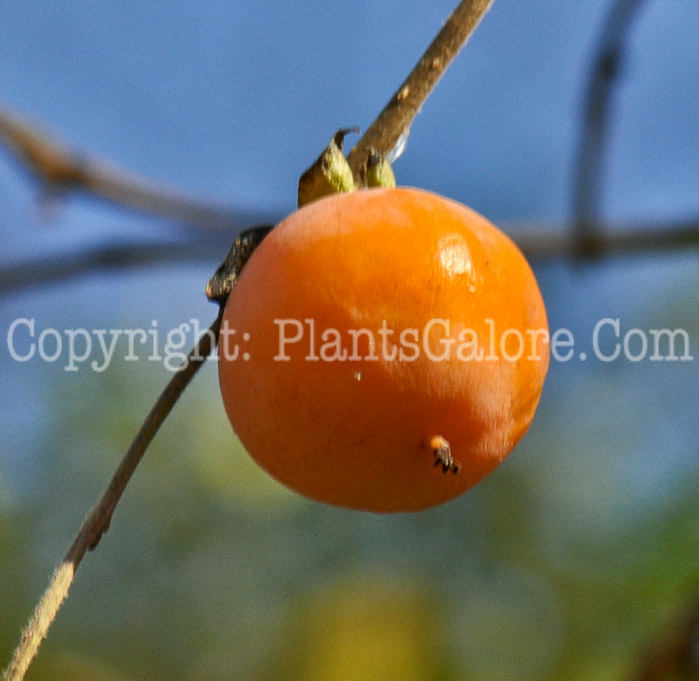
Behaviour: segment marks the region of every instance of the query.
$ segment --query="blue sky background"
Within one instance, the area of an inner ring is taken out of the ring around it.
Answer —
[[[404,3],[355,3],[342,7],[322,2],[286,3],[187,2],[98,4],[90,2],[29,2],[6,7],[0,32],[2,55],[0,73],[5,105],[39,122],[82,151],[113,160],[128,169],[223,204],[272,205],[291,210],[299,168],[305,168],[339,125],[366,127],[413,64],[449,12],[451,2],[439,1],[420,8]],[[496,5],[423,109],[413,128],[408,155],[396,167],[402,182],[433,188],[474,205],[495,220],[559,220],[570,215],[572,155],[579,130],[582,90],[599,29],[610,3],[602,0],[571,6],[566,3],[528,3],[516,0]],[[696,63],[699,59],[695,38],[699,11],[695,3],[649,0],[639,13],[631,31],[623,81],[615,100],[605,206],[608,216],[619,219],[686,215],[696,210],[696,150],[699,145]]]
[[[40,125],[79,151],[217,205],[285,214],[294,209],[297,179],[340,126],[367,127],[422,53],[452,8],[453,2],[256,2],[211,0],[94,2],[83,0],[0,0],[0,104]],[[553,362],[536,422],[500,478],[449,506],[451,512],[479,519],[513,478],[515,490],[530,489],[530,523],[545,560],[575,576],[595,569],[596,560],[621,536],[642,537],[645,522],[672,516],[687,498],[687,483],[697,479],[699,454],[699,261],[694,250],[571,263],[563,260],[535,265],[553,329],[568,327],[588,352],[592,328],[603,317],[621,318],[622,329],[683,328],[690,334],[693,363]],[[38,328],[149,326],[153,318],[165,329],[194,317],[206,325],[215,314],[202,289],[225,252],[208,264],[151,268],[123,274],[99,273],[43,290],[33,288],[0,297],[0,514],[11,521],[32,507],[38,546],[18,563],[28,575],[27,595],[15,607],[17,628],[148,406],[169,376],[163,368],[116,366],[101,377],[65,373],[60,364],[13,363],[3,338],[16,317],[36,317]],[[499,225],[563,224],[571,218],[574,158],[582,120],[582,97],[597,37],[611,4],[608,0],[584,2],[498,0],[414,121],[406,153],[394,166],[399,183],[427,188],[469,204]],[[699,215],[699,3],[686,0],[647,0],[631,26],[621,82],[614,94],[602,197],[603,217],[613,223],[668,224]],[[168,222],[77,196],[42,204],[40,191],[5,149],[0,147],[0,264],[127,239],[163,237],[178,233]],[[208,470],[203,450],[234,446],[218,402],[215,370],[208,366],[193,393],[217,415],[179,455]],[[417,557],[423,530],[445,510],[418,520],[386,521]],[[90,611],[87,592],[66,627],[89,650],[103,651],[98,635],[92,643],[84,619]],[[370,545],[380,521],[364,520],[354,529]],[[120,435],[94,435],[106,409]],[[530,667],[532,678],[543,678],[561,651]],[[502,678],[503,669],[481,661],[477,678]],[[168,466],[155,466],[152,477],[167,488]],[[348,516],[334,509],[313,519],[330,517],[343,528]],[[691,556],[681,564],[682,574],[696,574],[699,567]],[[75,508],[65,515],[58,501],[68,490]],[[391,564],[383,551],[359,565]],[[269,561],[285,561],[295,549],[285,545]],[[506,670],[518,670],[517,655],[529,647],[524,638]],[[104,464],[87,464],[101,446]],[[123,515],[138,525],[140,506]],[[269,488],[251,473],[263,499]],[[527,579],[545,579],[527,564]],[[492,588],[497,603],[509,592]],[[153,538],[134,534],[147,547]],[[231,493],[247,498],[240,485]]]

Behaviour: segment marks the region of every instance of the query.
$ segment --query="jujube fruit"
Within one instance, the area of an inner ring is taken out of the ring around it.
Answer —
[[[277,225],[250,257],[226,303],[219,354],[219,378],[224,404],[233,428],[252,457],[277,480],[313,499],[347,507],[385,512],[419,510],[448,501],[476,484],[508,455],[528,428],[538,404],[549,361],[548,328],[543,300],[528,262],[510,239],[480,215],[463,205],[423,190],[400,188],[363,190],[326,197],[304,206]]]

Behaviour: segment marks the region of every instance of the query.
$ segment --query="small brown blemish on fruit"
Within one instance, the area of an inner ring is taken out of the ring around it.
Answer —
[[[460,472],[461,464],[453,458],[450,445],[448,441],[439,434],[430,438],[429,443],[429,447],[432,451],[435,457],[434,467],[441,466],[444,473],[451,471],[454,475]]]

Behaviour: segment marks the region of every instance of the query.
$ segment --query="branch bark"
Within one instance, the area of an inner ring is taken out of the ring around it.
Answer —
[[[384,155],[392,150],[401,136],[408,131],[412,121],[419,111],[421,106],[449,65],[478,25],[480,21],[492,4],[494,0],[462,0],[414,68],[348,156],[348,161],[358,186],[366,186],[366,165],[372,149]]]
[[[62,562],[54,573],[49,585],[38,604],[3,677],[3,681],[22,681],[30,663],[36,654],[71,586],[75,572],[86,552],[95,548],[103,534],[107,531],[115,508],[129,481],[151,441],[183,392],[216,345],[220,329],[222,312],[222,307],[218,317],[191,350],[181,369],[172,378],[149,413],[102,496],[83,524]]]
[[[80,191],[114,204],[194,226],[237,233],[243,228],[251,224],[263,222],[275,222],[277,217],[272,211],[265,213],[261,211],[228,210],[210,205],[157,186],[145,178],[129,174],[106,163],[77,154],[23,119],[0,107],[0,139],[32,173],[52,191],[61,192]]]

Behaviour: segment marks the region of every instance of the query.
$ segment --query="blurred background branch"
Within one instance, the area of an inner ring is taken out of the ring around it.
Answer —
[[[605,158],[610,109],[613,91],[622,73],[625,41],[634,18],[645,0],[616,0],[613,4],[601,31],[584,94],[583,111],[583,121],[576,162],[573,201],[574,229],[580,252],[593,254],[600,253],[604,245],[598,234],[603,230],[600,221],[600,197],[603,185]]]
[[[230,244],[227,235],[224,239],[209,240],[205,243],[190,240],[174,242],[139,240],[127,243],[109,244],[84,250],[52,255],[27,261],[11,263],[0,268],[0,296],[30,288],[57,283],[96,272],[125,271],[159,265],[185,265],[199,262],[210,263],[212,268],[220,261]]]
[[[157,186],[145,178],[130,174],[107,163],[96,160],[75,152],[25,119],[9,112],[0,105],[0,140],[41,183],[48,193],[66,194],[70,192],[80,192],[118,205],[192,226],[236,233],[254,221],[264,221],[268,218],[256,219],[263,211],[227,210],[183,196],[173,191]]]
[[[283,216],[257,211],[227,211],[191,202],[187,199],[155,188],[145,180],[107,169],[106,165],[78,156],[66,147],[17,116],[10,116],[0,107],[0,138],[22,164],[47,186],[64,192],[74,190],[108,200],[119,205],[193,226],[215,228],[222,232],[220,237],[210,234],[205,241],[195,238],[184,241],[149,241],[115,244],[0,266],[0,295],[30,287],[63,280],[101,270],[127,270],[161,264],[208,262],[215,266],[226,253],[233,238],[245,227],[265,221],[275,222]],[[507,230],[530,260],[644,254],[699,247],[699,219],[667,225],[605,225],[599,218],[597,200],[600,171],[598,165],[603,155],[604,137],[601,133],[599,111],[606,111],[612,83],[599,65],[603,60],[599,55],[595,60],[597,76],[589,90],[596,94],[587,102],[586,133],[583,137],[579,158],[597,166],[596,172],[588,172],[581,162],[576,181],[576,218],[572,225],[508,225]],[[618,41],[603,40],[602,51],[616,53],[620,48]],[[614,38],[623,35],[615,22]],[[630,19],[632,15],[628,9],[624,16]],[[604,78],[604,85],[598,84],[598,78]]]
[[[123,272],[162,265],[209,264],[212,269],[216,267],[230,247],[231,236],[221,234],[205,241],[190,239],[182,241],[142,241],[124,242],[6,264],[0,267],[0,296],[22,291],[33,287],[59,283],[83,276],[110,271]],[[699,221],[668,225],[661,228],[652,225],[618,225],[588,236],[585,243],[581,244],[570,228],[557,226],[509,225],[508,232],[528,258],[533,261],[573,258],[636,256],[699,248]]]

